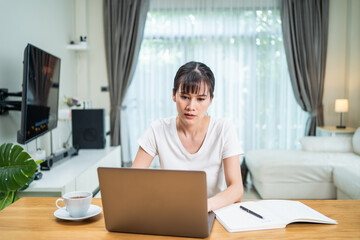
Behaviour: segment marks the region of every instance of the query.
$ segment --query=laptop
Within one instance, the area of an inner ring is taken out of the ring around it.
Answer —
[[[105,224],[108,231],[177,236],[206,238],[209,235],[215,216],[213,212],[208,214],[207,209],[207,196],[206,173],[202,171],[189,171],[153,169],[113,168],[99,167],[98,172]]]

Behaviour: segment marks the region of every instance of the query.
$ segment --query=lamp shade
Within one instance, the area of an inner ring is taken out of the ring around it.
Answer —
[[[348,112],[348,99],[336,99],[335,104],[335,112]]]

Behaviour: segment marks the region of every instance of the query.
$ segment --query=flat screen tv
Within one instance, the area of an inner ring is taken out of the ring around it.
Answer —
[[[29,142],[57,127],[58,114],[59,94],[60,66],[61,59],[33,45],[28,44],[25,49],[24,53],[23,72],[22,98],[21,109],[21,127],[17,134],[17,140],[21,145]]]

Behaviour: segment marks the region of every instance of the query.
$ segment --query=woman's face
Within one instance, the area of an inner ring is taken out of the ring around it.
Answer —
[[[176,104],[178,113],[178,116],[182,122],[192,125],[202,120],[206,116],[207,110],[210,105],[212,101],[212,98],[210,98],[210,94],[206,85],[206,84],[202,83],[198,93],[187,93],[181,92],[182,87],[180,86],[177,91],[175,95],[173,95],[173,100]]]

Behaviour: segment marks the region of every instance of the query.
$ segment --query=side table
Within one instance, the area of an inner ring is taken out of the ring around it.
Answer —
[[[336,126],[318,126],[316,129],[316,136],[352,136],[356,129],[351,127],[341,128],[336,128]]]

